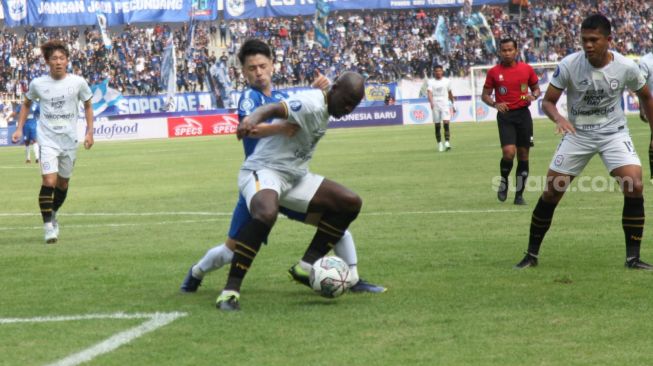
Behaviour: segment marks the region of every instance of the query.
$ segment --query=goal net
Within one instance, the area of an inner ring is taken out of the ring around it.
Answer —
[[[496,120],[496,110],[485,104],[481,99],[483,88],[488,70],[496,65],[485,65],[483,66],[474,66],[470,68],[472,114],[474,122],[491,121]],[[540,89],[543,95],[547,88],[553,74],[557,66],[558,62],[547,62],[545,63],[533,63],[529,64],[535,71],[538,77]],[[534,118],[540,117],[544,117],[541,107],[541,99],[532,103],[530,107],[531,113]],[[566,97],[561,97],[558,103],[561,113],[566,113]]]

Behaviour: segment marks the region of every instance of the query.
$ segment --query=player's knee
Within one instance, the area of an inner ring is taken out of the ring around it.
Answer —
[[[349,192],[343,196],[342,201],[342,206],[343,211],[351,212],[352,213],[356,213],[360,212],[362,205],[362,198],[354,192]]]
[[[278,209],[275,205],[265,202],[256,202],[252,201],[250,205],[250,211],[252,218],[256,219],[266,224],[271,227],[275,224],[276,218],[278,214]]]

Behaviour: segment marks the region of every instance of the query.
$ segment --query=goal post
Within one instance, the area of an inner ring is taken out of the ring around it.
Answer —
[[[487,119],[483,118],[479,118],[479,114],[487,114],[483,112],[489,108],[481,99],[481,95],[488,70],[495,66],[495,64],[491,65],[475,66],[470,68],[470,72],[472,113],[474,122],[480,122]],[[535,70],[539,80],[540,89],[544,92],[548,86],[548,84],[559,62],[545,62],[543,63],[532,63],[528,64]]]

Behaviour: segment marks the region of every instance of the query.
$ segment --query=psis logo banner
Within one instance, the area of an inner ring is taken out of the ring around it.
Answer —
[[[417,105],[412,105],[409,113],[409,117],[412,123],[421,124],[429,122],[430,111],[426,106],[419,104],[415,104]]]
[[[489,113],[489,107],[479,98],[477,98],[476,105],[476,116],[477,120],[482,120],[488,117]],[[470,112],[472,116],[473,114],[473,110],[471,105],[470,107]]]

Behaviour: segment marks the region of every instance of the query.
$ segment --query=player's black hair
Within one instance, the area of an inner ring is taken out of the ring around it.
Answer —
[[[600,14],[593,14],[588,17],[582,22],[581,26],[581,30],[585,29],[598,30],[600,31],[600,33],[606,36],[611,36],[611,24],[609,20],[604,15]]]
[[[60,40],[50,40],[41,45],[40,49],[43,56],[46,61],[47,62],[55,51],[60,51],[65,54],[66,57],[69,58],[69,51],[66,45],[67,44]]]
[[[252,39],[245,40],[238,53],[238,58],[241,64],[244,65],[246,57],[255,55],[260,54],[272,60],[272,53],[271,49],[268,44],[258,39]]]
[[[443,69],[443,66],[438,64],[436,64],[433,68],[433,70],[439,69]]]
[[[507,37],[500,40],[500,46],[506,43],[508,43],[512,42],[515,49],[517,49],[517,41],[513,38],[511,37]]]

